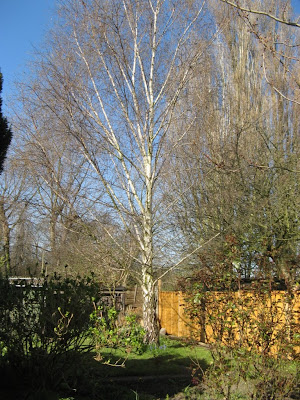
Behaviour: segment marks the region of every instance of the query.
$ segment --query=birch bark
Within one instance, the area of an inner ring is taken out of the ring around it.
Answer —
[[[155,246],[157,226],[163,223],[163,209],[159,210],[160,194],[157,186],[165,160],[171,154],[164,149],[169,130],[173,123],[175,106],[204,53],[199,41],[205,20],[200,18],[205,7],[205,1],[129,0],[100,1],[94,0],[61,0],[59,24],[64,27],[53,33],[51,50],[43,65],[43,83],[56,100],[51,102],[55,114],[59,116],[62,108],[67,111],[69,123],[66,128],[76,140],[80,149],[91,166],[97,179],[95,190],[106,189],[105,205],[135,241],[140,252],[132,257],[138,268],[137,279],[141,285],[144,299],[143,316],[147,342],[156,342],[158,338],[155,297]],[[127,253],[127,249],[108,231],[120,251]],[[183,139],[188,128],[180,136],[179,141]]]

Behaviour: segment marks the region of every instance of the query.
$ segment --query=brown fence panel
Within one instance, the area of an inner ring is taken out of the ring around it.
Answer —
[[[190,337],[196,332],[198,328],[193,324],[186,314],[184,310],[185,306],[184,296],[182,292],[170,292],[159,292],[159,318],[161,327],[165,328],[168,334],[180,337]]]
[[[185,313],[185,305],[184,294],[181,292],[163,292],[159,291],[159,318],[161,327],[165,328],[168,334],[180,337],[192,337],[202,341],[204,341],[205,336],[211,342],[214,336],[213,333],[214,327],[207,324],[202,328],[194,324]],[[300,293],[296,292],[291,304],[285,301],[285,292],[281,291],[274,291],[267,303],[267,307],[272,307],[272,304],[276,304],[276,314],[274,317],[279,330],[283,327],[288,327],[291,323],[297,326],[300,324]],[[249,301],[249,295],[251,298],[252,294],[250,291],[241,292],[236,292],[237,299],[243,296],[248,298],[248,305],[253,304],[253,307],[249,307],[249,318],[256,318],[257,314],[259,311],[259,303],[257,298],[250,299],[250,304]],[[239,338],[238,329],[236,333],[237,341]],[[214,293],[214,298],[218,298],[218,294]],[[205,328],[205,335],[204,332],[203,328]],[[298,347],[296,350],[300,351]],[[291,315],[291,321],[289,319]]]

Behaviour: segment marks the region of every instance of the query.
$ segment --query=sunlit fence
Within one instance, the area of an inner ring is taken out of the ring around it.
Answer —
[[[294,349],[298,354],[300,350],[299,343],[300,334],[300,292],[296,292],[291,296],[283,291],[275,291],[259,294],[250,291],[222,292],[211,292],[200,298],[195,297],[192,301],[187,299],[183,292],[159,292],[159,318],[161,326],[165,328],[168,334],[183,337],[193,338],[200,341],[210,343],[217,341],[226,342],[233,340],[249,347],[255,346],[263,350],[263,346],[268,346],[272,348],[272,352],[277,350],[281,343],[287,343],[287,336],[291,339]]]
[[[201,332],[204,326],[198,326],[193,323],[185,311],[187,305],[184,299],[184,294],[179,291],[165,291],[163,292],[159,292],[159,319],[161,327],[165,328],[168,335],[174,335],[180,337],[191,337],[197,335],[200,340]]]

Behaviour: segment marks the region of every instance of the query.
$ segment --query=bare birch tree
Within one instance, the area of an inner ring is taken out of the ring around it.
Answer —
[[[60,118],[62,110],[68,113],[67,129],[94,170],[98,180],[94,191],[105,189],[106,193],[103,203],[121,223],[134,240],[139,251],[132,255],[135,264],[139,266],[137,277],[141,285],[144,299],[143,317],[146,333],[145,342],[156,342],[158,338],[158,327],[156,313],[154,266],[156,235],[164,219],[164,211],[158,186],[164,162],[176,144],[168,150],[164,148],[170,127],[176,119],[185,119],[185,114],[175,115],[175,107],[196,67],[202,62],[203,49],[200,38],[204,31],[206,36],[205,47],[213,38],[209,16],[203,17],[205,1],[129,0],[100,1],[96,0],[61,0],[59,25],[63,27],[52,34],[48,55],[41,60],[40,67],[43,77],[44,90],[53,98],[51,109],[54,115]],[[116,237],[111,235],[120,252],[129,252]],[[190,127],[182,123],[183,129],[176,141],[180,142]]]

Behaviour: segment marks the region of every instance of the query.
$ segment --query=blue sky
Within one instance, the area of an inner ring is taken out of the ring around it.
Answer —
[[[4,80],[4,85],[2,94],[5,108],[6,98],[9,94],[12,88],[14,79],[19,78],[26,65],[26,60],[30,59],[33,47],[34,46],[38,48],[42,41],[43,37],[51,23],[54,7],[57,0],[0,0],[0,67]]]
[[[26,60],[30,59],[30,55],[34,46],[38,48],[48,27],[51,27],[52,12],[56,4],[56,0],[0,0],[0,66],[4,79],[4,86],[2,95],[4,103],[4,110],[8,106],[7,100],[13,86],[13,82],[15,78],[20,78],[20,74],[26,67]],[[296,14],[300,15],[300,0],[291,0]]]

